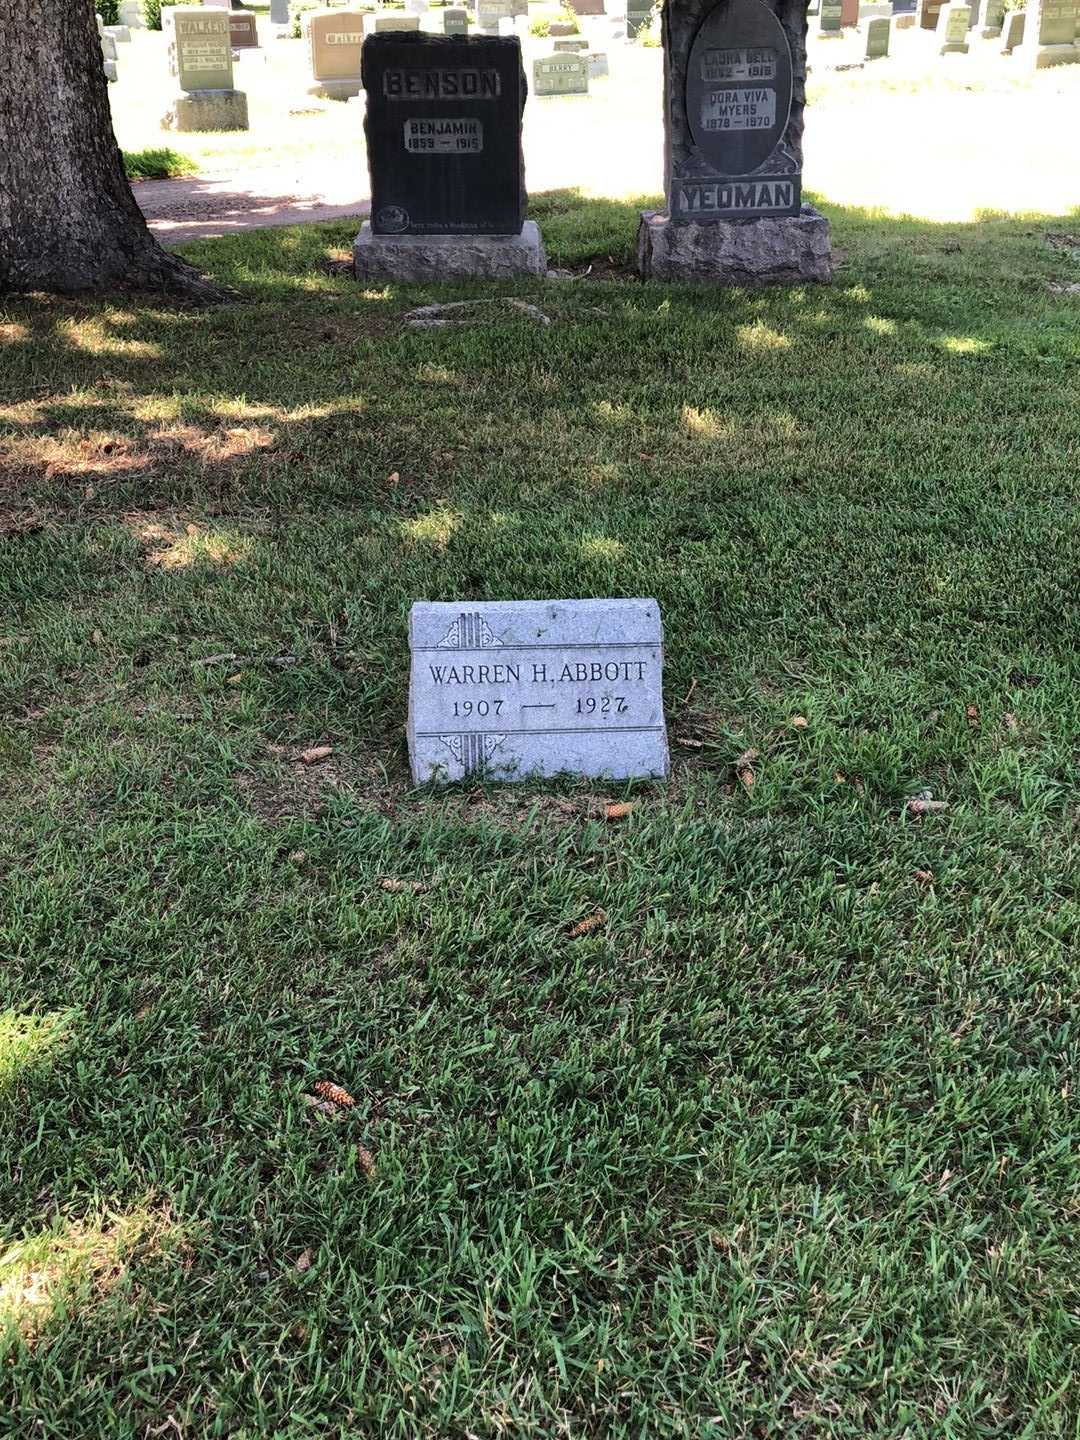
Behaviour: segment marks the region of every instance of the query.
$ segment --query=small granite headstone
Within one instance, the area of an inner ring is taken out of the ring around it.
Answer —
[[[940,55],[953,54],[966,54],[970,51],[967,39],[969,17],[968,6],[964,4],[951,3],[944,6],[942,13],[944,20],[944,42],[940,50]]]
[[[100,41],[104,60],[114,62],[118,60],[118,54],[116,42],[112,37],[103,33],[100,37]]]
[[[312,91],[336,99],[347,99],[359,94],[361,86],[361,53],[363,41],[365,16],[359,11],[336,8],[307,12],[303,18],[303,28],[308,43],[313,81]]]
[[[919,27],[924,30],[937,31],[939,18],[944,5],[944,0],[918,0],[917,14]]]
[[[587,57],[590,80],[608,77],[610,71],[608,56],[605,52],[590,52]]]
[[[628,39],[634,39],[641,30],[648,26],[652,12],[652,4],[644,0],[628,0],[627,7],[626,29]]]
[[[468,35],[468,12],[465,8],[450,7],[443,10],[443,26],[445,35]]]
[[[288,25],[290,21],[290,15],[289,0],[270,0],[270,22],[275,25]]]
[[[869,21],[867,28],[866,51],[866,60],[888,57],[891,25],[891,18],[878,17]]]
[[[842,30],[842,8],[840,0],[821,0],[819,23],[819,30],[822,37],[840,37]]]
[[[512,22],[514,18],[514,0],[478,0],[477,7],[477,26],[493,33],[498,33],[499,23],[502,19],[508,19]]]
[[[996,38],[1000,35],[1003,27],[1005,11],[1004,0],[987,0],[981,37],[985,39]]]
[[[126,44],[131,43],[131,36],[129,28],[124,25],[105,26],[102,33],[109,37],[117,44]]]
[[[235,49],[243,49],[260,48],[256,17],[252,12],[244,11],[232,11],[229,16],[231,45]]]
[[[585,55],[560,54],[547,57],[537,57],[533,63],[533,92],[537,97],[554,95],[587,94],[589,86],[589,65]]]
[[[659,606],[651,599],[415,603],[410,614],[411,671],[408,734],[412,775],[417,784],[477,778],[509,780],[566,775],[608,779],[665,778],[669,768],[663,705],[663,642]]]
[[[582,38],[564,38],[556,39],[553,43],[554,53],[571,53],[588,52],[589,44],[588,39]]]
[[[420,30],[420,17],[399,12],[395,14],[368,14],[364,16],[364,36],[379,33],[408,32],[415,33]]]
[[[1006,14],[1003,30],[1003,37],[1002,52],[1006,55],[1011,55],[1015,49],[1023,43],[1026,27],[1026,10],[1011,10]]]
[[[845,28],[857,27],[859,16],[859,0],[841,0],[841,25]]]
[[[969,29],[973,28],[978,24],[980,16],[980,7],[983,0],[967,0],[969,11]]]

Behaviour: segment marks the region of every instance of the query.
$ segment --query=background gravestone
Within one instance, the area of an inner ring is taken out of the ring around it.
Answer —
[[[987,0],[981,37],[985,39],[995,38],[1000,36],[1003,26],[1005,10],[1004,0]]]
[[[840,0],[821,0],[819,27],[820,33],[823,37],[840,37],[842,30],[842,8]]]
[[[289,0],[270,0],[270,22],[275,25],[290,25],[290,15]]]
[[[841,0],[841,25],[845,28],[857,27],[859,16],[859,0]]]
[[[393,33],[369,35],[363,46],[363,78],[367,102],[365,128],[371,183],[371,219],[364,224],[353,249],[357,278],[434,279],[546,274],[546,261],[537,224],[525,221],[526,196],[520,127],[527,92],[518,38]]]
[[[248,129],[247,95],[233,88],[233,65],[229,15],[220,9],[177,7],[170,12],[170,64],[183,93],[176,98],[162,122],[165,127],[187,132]]]
[[[418,32],[420,28],[420,16],[397,12],[399,13],[369,14],[364,17],[364,35],[398,32]]]
[[[443,10],[443,21],[444,35],[468,35],[468,12],[465,8],[450,7]]]
[[[533,63],[533,88],[536,96],[587,94],[589,86],[589,66],[587,56],[580,54],[560,54],[536,58]]]
[[[950,54],[967,54],[969,50],[967,35],[969,27],[969,13],[967,4],[950,3],[944,6],[942,12],[943,19],[944,41],[939,53],[943,55]]]
[[[891,18],[878,17],[870,20],[867,29],[866,52],[866,60],[888,57],[891,23]]]
[[[937,31],[939,18],[945,0],[918,0],[917,14],[919,27],[924,30]]]
[[[230,22],[230,34],[231,44],[234,49],[259,48],[260,44],[259,40],[256,17],[252,12],[244,11],[232,11],[229,16]]]
[[[1080,0],[1031,0],[1028,6],[1028,20],[1018,52],[1022,61],[1036,69],[1048,68],[1058,65],[1080,62],[1080,50],[1076,43],[1078,23],[1080,19]]]
[[[408,734],[412,774],[417,783],[483,778],[512,780],[568,774],[596,778],[665,778],[669,770],[663,707],[663,638],[658,604],[652,599],[600,600],[416,603],[410,614],[411,665]]]
[[[800,282],[831,278],[829,223],[814,209],[801,203],[802,141],[805,92],[805,0],[776,0],[776,7],[754,0],[670,0],[664,11],[665,107],[665,214],[643,213],[638,234],[638,268],[643,277],[741,285]]]
[[[358,11],[338,9],[324,9],[305,13],[302,24],[308,43],[313,81],[312,92],[336,99],[347,99],[359,94],[361,86],[361,55],[364,33],[364,15]]]
[[[647,27],[652,13],[652,4],[642,0],[627,0],[627,35],[629,39],[634,39],[642,28]]]
[[[1015,49],[1022,44],[1026,29],[1026,10],[1012,10],[1006,14],[1003,35],[1002,54],[1011,55]]]

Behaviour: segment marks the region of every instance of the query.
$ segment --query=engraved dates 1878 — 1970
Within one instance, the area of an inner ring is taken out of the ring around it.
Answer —
[[[653,599],[448,603],[417,603],[410,618],[411,675],[409,737],[413,776],[418,782],[455,780],[473,776],[508,779],[569,774],[608,778],[661,777],[667,774],[667,749],[662,700],[662,637],[659,608]]]
[[[669,85],[671,164],[671,214],[677,220],[703,221],[799,213],[801,203],[801,176],[797,158],[784,141],[792,108],[793,66],[788,38],[774,11],[759,0],[722,0],[702,17],[686,58],[684,84]]]

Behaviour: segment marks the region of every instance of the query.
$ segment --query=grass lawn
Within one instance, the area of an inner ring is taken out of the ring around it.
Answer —
[[[1076,1437],[1080,1299],[1075,1095],[1078,905],[1080,298],[1059,288],[1080,283],[1080,215],[941,225],[832,210],[843,266],[833,287],[752,294],[642,286],[626,278],[634,207],[551,194],[534,201],[554,262],[594,278],[517,286],[553,318],[545,330],[508,306],[459,331],[406,331],[402,310],[467,289],[361,290],[327,263],[346,251],[354,225],[252,233],[189,252],[240,293],[215,311],[178,311],[151,303],[6,302],[0,338],[0,1435],[47,1437],[735,1437]],[[415,598],[611,595],[658,597],[667,627],[671,784],[412,791],[404,752],[407,608]],[[311,1103],[319,1080],[346,1087],[356,1104]],[[567,929],[600,906],[608,923],[575,940]],[[628,820],[605,822],[605,800],[636,800]],[[927,791],[946,807],[917,818],[906,803]],[[320,743],[334,754],[310,768],[297,757]]]

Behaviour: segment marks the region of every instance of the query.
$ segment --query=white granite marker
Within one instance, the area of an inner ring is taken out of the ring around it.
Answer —
[[[662,697],[663,642],[659,607],[653,599],[503,602],[417,602],[410,615],[411,678],[408,735],[413,777],[417,783],[454,781],[473,776],[504,780],[567,774],[599,778],[666,777],[668,756]]]

